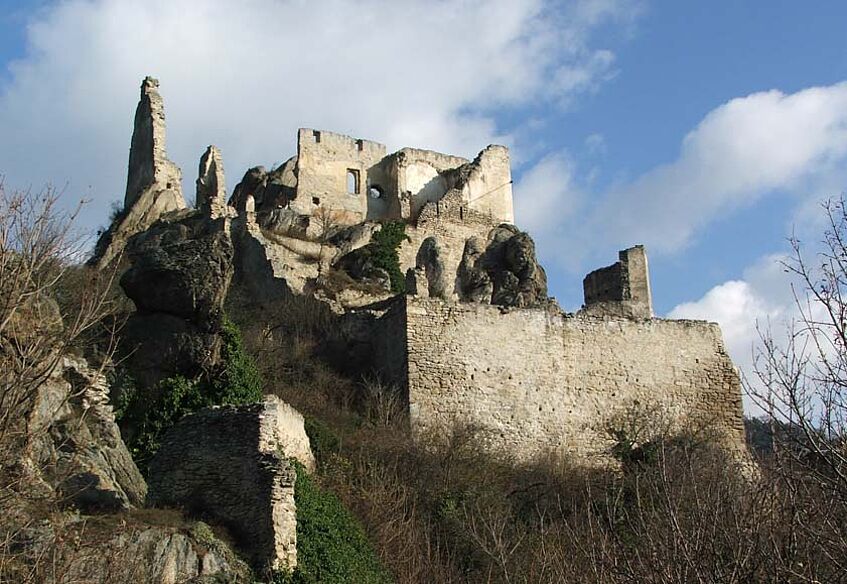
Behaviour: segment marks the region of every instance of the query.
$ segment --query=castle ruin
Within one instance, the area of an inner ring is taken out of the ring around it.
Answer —
[[[126,216],[149,218],[133,225],[137,233],[163,222],[186,225],[196,231],[218,230],[232,242],[236,278],[262,300],[285,294],[307,295],[331,307],[340,318],[360,318],[373,369],[398,387],[414,434],[442,433],[459,424],[476,427],[490,446],[524,460],[552,452],[591,461],[607,457],[609,442],[607,431],[614,419],[634,411],[658,412],[677,426],[708,426],[723,445],[740,452],[744,447],[740,379],[724,345],[719,327],[714,323],[657,318],[653,315],[646,250],[639,245],[620,252],[618,262],[588,274],[584,281],[585,305],[575,313],[564,313],[547,294],[546,274],[536,260],[533,240],[514,226],[509,151],[503,146],[488,146],[473,160],[408,147],[389,154],[384,144],[319,130],[299,129],[296,155],[275,169],[251,168],[226,200],[221,153],[213,146],[204,154],[197,183],[197,210],[188,210],[173,179],[178,173],[165,164],[163,116],[145,103],[160,104],[155,81],[145,80],[131,150]],[[400,268],[406,275],[406,295],[392,292],[381,270],[367,264],[366,248],[383,223],[403,222],[407,238],[399,249]],[[120,255],[126,234],[98,246],[100,264]],[[152,158],[135,151],[150,152],[149,140],[135,137],[150,121],[154,124]],[[152,172],[133,171],[133,164],[152,165]],[[159,178],[157,164],[167,171]]]

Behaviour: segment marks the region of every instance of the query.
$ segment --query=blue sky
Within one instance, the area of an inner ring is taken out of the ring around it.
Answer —
[[[618,249],[638,242],[648,245],[656,314],[719,321],[734,359],[746,367],[757,320],[793,315],[787,285],[776,261],[786,250],[785,238],[792,230],[812,240],[820,229],[817,201],[843,191],[847,176],[847,5],[843,2],[683,2],[639,0],[447,0],[346,1],[103,0],[0,2],[0,171],[9,187],[62,185],[69,205],[82,197],[89,199],[82,222],[91,229],[105,222],[111,201],[122,198],[131,125],[140,79],[149,73],[161,79],[168,120],[169,155],[182,167],[188,193],[201,151],[211,142],[222,148],[230,189],[249,165],[279,163],[293,153],[297,126],[321,127],[385,142],[392,148],[411,145],[471,156],[490,142],[504,142],[512,148],[517,224],[533,233],[550,278],[551,291],[569,311],[580,307],[582,275],[615,260]]]

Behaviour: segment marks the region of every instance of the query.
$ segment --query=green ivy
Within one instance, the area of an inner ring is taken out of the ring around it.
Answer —
[[[405,232],[405,223],[401,221],[384,222],[381,229],[373,234],[369,246],[373,265],[386,271],[390,277],[392,292],[399,294],[405,293],[405,277],[401,269],[398,250],[401,244],[409,239]]]
[[[161,381],[153,392],[158,398],[151,404],[147,395],[143,395],[134,388],[134,384],[126,382],[126,372],[117,376],[124,384],[116,409],[116,418],[122,427],[132,428],[127,441],[131,454],[142,471],[158,449],[165,432],[184,416],[203,408],[215,405],[238,405],[259,402],[263,397],[263,384],[256,365],[243,346],[241,335],[236,325],[224,317],[220,333],[223,341],[222,352],[222,366],[216,374],[207,378],[191,380],[179,375]]]
[[[297,474],[295,486],[295,500],[297,512],[297,566],[293,573],[278,573],[274,579],[275,584],[314,584],[331,582],[335,584],[380,584],[392,582],[391,578],[380,563],[361,526],[335,495],[318,487],[300,464],[295,463]]]

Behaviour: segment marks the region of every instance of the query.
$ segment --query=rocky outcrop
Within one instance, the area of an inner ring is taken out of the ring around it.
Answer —
[[[333,266],[344,273],[360,286],[370,287],[375,295],[390,293],[391,289],[391,283],[390,276],[387,271],[375,265],[371,247],[365,246],[344,255]]]
[[[218,333],[223,305],[233,274],[233,246],[224,220],[210,221],[198,213],[192,213],[175,222],[161,221],[145,232],[134,237],[128,245],[128,254],[131,265],[119,281],[128,297],[135,303],[137,310],[124,327],[121,343],[121,351],[127,358],[126,363],[135,380],[143,387],[150,388],[163,379],[177,374],[193,377],[216,366],[219,360],[221,342]]]
[[[216,219],[226,216],[226,190],[223,164],[219,149],[211,144],[204,153],[200,160],[198,178],[196,182],[196,208],[209,218]]]
[[[142,83],[140,100],[136,110],[135,121],[129,157],[127,187],[123,207],[107,230],[101,234],[89,264],[102,268],[109,264],[122,253],[129,237],[148,228],[162,216],[170,212],[186,208],[186,204],[181,191],[181,173],[178,167],[166,157],[165,122],[163,101],[158,91],[158,81],[147,76]]]
[[[49,521],[39,521],[33,516],[27,521],[17,521],[27,527],[5,531],[9,526],[0,521],[1,535],[15,539],[14,551],[4,557],[14,559],[9,564],[27,567],[26,578],[21,574],[21,581],[51,584],[89,583],[130,584],[182,584],[188,582],[252,582],[250,570],[223,541],[218,538],[207,524],[184,519],[178,512],[140,511],[94,518],[63,514],[52,514]],[[18,581],[12,574],[9,582]]]
[[[261,203],[263,193],[268,180],[268,172],[264,166],[256,166],[248,170],[243,177],[241,181],[237,184],[229,201],[229,205],[235,208],[239,214],[245,213],[248,197],[252,196],[255,202]]]
[[[54,489],[62,501],[86,511],[109,511],[126,510],[143,504],[147,489],[146,484],[122,440],[109,399],[108,383],[102,373],[91,369],[82,358],[65,357],[39,388],[27,422],[27,435],[31,441],[29,451],[33,466],[47,484]]]
[[[415,272],[422,271],[425,276],[426,284],[426,294],[420,294],[433,298],[438,298],[447,299],[448,295],[446,274],[441,247],[436,237],[431,236],[424,240],[417,254]],[[416,287],[420,293],[422,292],[416,277]]]
[[[502,224],[490,231],[484,250],[480,239],[474,238],[467,240],[458,272],[458,286],[460,297],[463,301],[476,302],[487,302],[497,305],[511,307],[525,307],[542,305],[548,302],[546,274],[536,259],[534,243],[529,235],[508,224]]]
[[[296,564],[296,514],[294,498],[295,470],[288,458],[294,458],[308,468],[314,468],[314,460],[300,413],[272,395],[264,403],[247,406],[228,406],[205,409],[184,418],[166,434],[161,447],[151,462],[149,502],[157,506],[175,506],[206,514],[227,526],[250,557],[254,568],[260,571],[293,568]]]

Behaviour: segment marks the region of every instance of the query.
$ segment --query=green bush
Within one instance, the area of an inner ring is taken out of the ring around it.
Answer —
[[[321,463],[330,455],[339,451],[340,447],[340,440],[338,436],[327,424],[313,416],[306,415],[304,418],[304,428],[310,442],[310,445],[318,462]]]
[[[276,584],[313,584],[330,582],[336,584],[379,584],[392,582],[391,578],[380,563],[361,526],[335,495],[319,488],[308,475],[301,465],[295,463],[297,471],[295,490],[295,499],[297,511],[297,567],[292,574],[279,573],[274,580]]]
[[[161,381],[153,392],[158,398],[151,404],[148,396],[134,389],[134,384],[126,382],[127,372],[120,372],[115,378],[122,380],[123,388],[116,405],[116,418],[122,427],[131,429],[126,438],[127,446],[143,473],[147,464],[158,449],[165,432],[184,416],[203,408],[215,405],[238,405],[259,402],[263,397],[262,381],[254,362],[244,349],[241,336],[237,326],[224,317],[220,333],[223,339],[222,356],[222,366],[218,372],[210,377],[193,380],[178,375]]]
[[[385,222],[381,229],[372,235],[370,246],[372,260],[375,267],[383,269],[390,275],[391,289],[394,293],[401,294],[405,292],[405,277],[400,267],[399,255],[398,251],[401,244],[409,239],[405,232],[405,223],[401,221]]]

